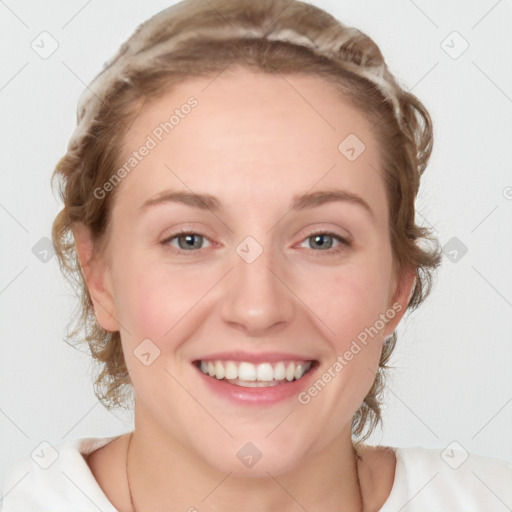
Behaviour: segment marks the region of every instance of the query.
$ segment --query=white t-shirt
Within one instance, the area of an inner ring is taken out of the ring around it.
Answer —
[[[395,451],[397,462],[392,490],[387,500],[379,512],[503,512],[512,510],[512,464],[496,459],[466,453],[456,448],[440,450],[418,447],[390,447]],[[116,439],[116,437],[79,439],[56,447],[43,443],[30,456],[21,460],[12,467],[5,480],[3,494],[3,512],[117,512],[105,495],[92,474],[82,454],[87,454]]]

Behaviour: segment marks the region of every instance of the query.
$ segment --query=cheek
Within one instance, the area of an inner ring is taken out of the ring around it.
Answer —
[[[328,328],[329,336],[334,342],[341,345],[358,336],[361,332],[377,323],[377,327],[381,327],[378,320],[388,307],[387,300],[391,279],[390,265],[374,263],[364,265],[358,264],[343,266],[336,270],[331,269],[321,275],[316,275],[313,283],[309,281],[303,283],[303,296],[312,298],[306,303],[311,309]]]
[[[164,340],[167,347],[176,337],[187,335],[183,331],[189,323],[190,317],[200,310],[208,292],[219,278],[214,272],[206,272],[185,266],[169,265],[148,261],[143,254],[133,256],[123,259],[116,269],[116,311],[119,320],[125,329],[125,339],[132,346],[145,338],[151,339],[162,349]]]
[[[171,387],[164,386],[167,393],[171,393],[172,381],[167,371],[175,372],[175,363],[164,356],[169,352],[175,353],[181,343],[189,337],[191,329],[189,321],[195,305],[199,303],[210,285],[209,281],[201,283],[198,275],[171,267],[152,265],[134,256],[124,260],[117,268],[116,305],[116,313],[123,328],[121,334],[123,350],[132,381],[137,393],[149,403],[155,398],[154,392],[155,386],[161,387],[163,382]]]
[[[385,264],[379,265],[373,264],[348,266],[335,273],[331,272],[322,289],[322,294],[317,288],[314,310],[321,312],[321,322],[328,327],[322,329],[325,339],[330,344],[330,350],[315,382],[299,396],[299,402],[310,407],[311,414],[333,418],[330,424],[333,434],[345,425],[361,404],[373,384],[378,367],[384,340],[385,315],[388,310],[387,300],[390,282],[390,268]]]

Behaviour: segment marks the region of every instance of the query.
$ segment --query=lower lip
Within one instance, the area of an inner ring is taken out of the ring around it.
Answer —
[[[245,387],[232,384],[224,380],[219,380],[206,375],[198,368],[196,369],[200,376],[208,387],[215,393],[233,402],[240,404],[273,404],[296,396],[307,387],[316,370],[316,366],[313,366],[301,379],[272,386],[262,387]]]

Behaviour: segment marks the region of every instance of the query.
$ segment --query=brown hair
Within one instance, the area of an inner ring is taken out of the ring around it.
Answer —
[[[106,332],[97,322],[77,256],[72,229],[78,222],[88,228],[99,253],[108,238],[109,217],[117,187],[100,200],[92,193],[116,174],[125,135],[145,102],[171,90],[173,85],[193,77],[214,77],[231,65],[240,66],[260,72],[281,75],[294,73],[315,76],[336,87],[345,99],[358,108],[371,123],[381,150],[382,169],[389,205],[389,229],[396,275],[412,269],[417,277],[407,307],[413,309],[419,306],[431,290],[433,274],[441,259],[439,245],[428,229],[415,225],[415,203],[421,176],[427,165],[432,149],[433,135],[431,118],[423,105],[415,96],[401,88],[389,70],[376,43],[359,30],[346,26],[321,9],[296,0],[218,0],[213,7],[202,0],[186,0],[159,13],[141,25],[121,47],[114,58],[89,86],[80,100],[77,126],[66,152],[56,167],[52,179],[59,178],[59,190],[64,206],[55,219],[52,234],[61,270],[76,285],[80,301],[80,310],[74,327],[68,334],[68,342],[87,343],[100,368],[95,383],[95,393],[106,407],[126,405],[130,381],[124,359],[119,332]],[[360,442],[366,439],[381,420],[380,401],[387,364],[398,338],[394,333],[385,342],[374,383],[352,421],[352,434]]]

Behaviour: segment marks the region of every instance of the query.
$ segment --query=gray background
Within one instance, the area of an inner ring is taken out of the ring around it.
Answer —
[[[370,442],[395,446],[445,447],[456,440],[467,451],[512,461],[512,228],[512,69],[512,1],[379,1],[317,0],[312,2],[369,34],[379,44],[391,68],[404,86],[419,96],[431,113],[435,127],[435,147],[417,206],[421,223],[433,227],[446,251],[435,288],[424,306],[404,320],[399,328],[399,342],[392,363],[396,367],[386,390],[383,427]],[[33,451],[43,440],[55,445],[77,438],[116,435],[132,429],[129,414],[107,412],[93,394],[89,355],[68,346],[63,340],[67,322],[75,307],[73,293],[58,270],[56,258],[44,252],[54,218],[61,206],[49,183],[52,170],[64,152],[74,125],[77,99],[84,88],[140,22],[172,3],[153,0],[142,2],[75,0],[66,2],[0,1],[1,66],[0,87],[2,156],[0,202],[1,249],[0,286],[1,357],[0,418],[1,442],[0,479],[14,460]],[[59,46],[50,56],[37,54],[50,50],[53,38]]]

